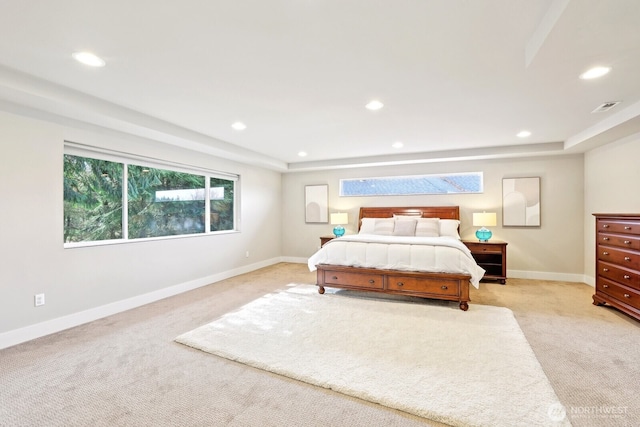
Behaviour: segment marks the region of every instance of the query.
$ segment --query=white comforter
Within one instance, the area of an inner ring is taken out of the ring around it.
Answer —
[[[315,271],[318,264],[325,264],[396,270],[455,273],[470,274],[470,283],[477,288],[485,270],[478,266],[467,247],[457,239],[449,237],[440,237],[390,236],[367,234],[345,236],[331,240],[309,258],[308,263],[310,271]]]

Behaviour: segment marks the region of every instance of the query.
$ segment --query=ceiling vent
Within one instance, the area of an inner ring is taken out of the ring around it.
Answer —
[[[606,112],[607,111],[611,109],[617,105],[621,103],[621,101],[609,101],[611,102],[606,102],[602,104],[592,111],[592,113]]]

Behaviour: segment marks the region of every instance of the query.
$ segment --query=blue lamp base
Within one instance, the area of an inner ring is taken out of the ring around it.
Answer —
[[[338,225],[334,227],[333,232],[336,237],[340,237],[344,235],[345,233],[345,229],[342,225]]]
[[[482,242],[487,242],[492,236],[492,232],[488,229],[484,227],[478,229],[475,234],[479,241]]]

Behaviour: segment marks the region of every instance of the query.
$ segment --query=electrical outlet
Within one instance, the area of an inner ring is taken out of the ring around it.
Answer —
[[[246,251],[245,257],[248,258],[249,258],[249,251]]]
[[[37,308],[37,306],[41,306],[45,304],[45,294],[43,293],[41,294],[36,294],[34,297],[34,304]]]

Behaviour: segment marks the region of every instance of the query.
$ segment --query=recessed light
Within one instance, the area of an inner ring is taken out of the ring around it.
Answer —
[[[392,147],[398,149],[403,147],[404,145],[401,141],[397,141],[392,144]]]
[[[605,75],[611,71],[611,67],[597,66],[599,67],[594,67],[581,74],[579,77],[582,79],[586,80],[593,79],[601,77]]]
[[[526,130],[521,130],[516,136],[520,138],[525,138],[530,136],[531,134],[531,132]]]
[[[101,67],[105,66],[105,61],[101,58],[92,53],[88,52],[76,52],[72,54],[73,58],[82,63],[89,66],[94,67]]]
[[[239,122],[235,122],[230,126],[234,129],[238,131],[240,131],[245,130],[247,126],[243,123],[238,121]]]
[[[365,109],[366,108],[373,111],[381,109],[384,105],[383,103],[377,100],[373,100],[371,101],[365,105]]]
[[[298,156],[301,157],[305,157],[307,156],[307,152],[303,151],[299,151],[301,152],[298,152]]]

